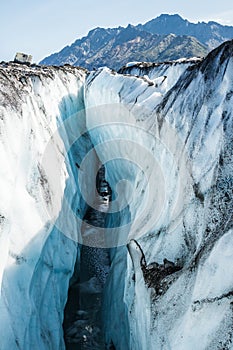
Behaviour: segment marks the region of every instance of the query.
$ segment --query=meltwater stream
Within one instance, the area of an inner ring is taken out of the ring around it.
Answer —
[[[92,350],[101,350],[105,349],[103,332],[102,327],[102,298],[103,290],[109,270],[110,264],[109,249],[100,247],[104,246],[103,236],[99,234],[100,228],[104,228],[105,224],[105,218],[108,211],[110,196],[110,189],[104,178],[104,171],[100,171],[98,175],[102,178],[99,182],[97,177],[97,192],[95,198],[94,208],[88,207],[83,222],[81,230],[83,242],[84,244],[80,246],[80,263],[77,264],[76,271],[77,276],[69,289],[68,301],[65,308],[63,325],[65,342],[67,350],[81,350],[85,349]],[[93,239],[98,240],[94,244]]]

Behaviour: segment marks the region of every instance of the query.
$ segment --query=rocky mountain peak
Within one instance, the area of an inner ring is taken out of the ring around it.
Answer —
[[[110,28],[104,28],[98,27],[90,30],[87,36],[77,40],[70,46],[66,46],[63,50],[48,57],[41,61],[41,64],[50,65],[62,65],[66,63],[84,67],[91,70],[98,67],[105,66],[117,70],[128,62],[135,61],[143,61],[160,62],[164,60],[176,60],[184,57],[188,58],[196,56],[203,57],[207,55],[210,50],[216,47],[225,41],[233,38],[233,27],[223,26],[213,21],[208,23],[202,22],[192,23],[187,20],[182,18],[179,14],[161,14],[160,16],[151,20],[144,24],[140,24],[136,26],[130,24],[126,27]]]

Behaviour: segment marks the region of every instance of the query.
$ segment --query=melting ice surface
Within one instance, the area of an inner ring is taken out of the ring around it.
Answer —
[[[69,287],[79,284],[88,292],[101,286],[100,274],[88,276],[88,259],[93,259],[89,266],[96,271],[103,246],[107,250],[108,270],[102,282],[101,331],[101,348],[122,350],[175,349],[232,349],[233,299],[233,238],[232,153],[233,43],[228,42],[211,52],[204,61],[195,60],[144,67],[129,65],[120,75],[105,68],[90,73],[78,68],[27,67],[3,63],[0,67],[1,81],[0,133],[1,161],[0,242],[1,248],[0,271],[1,292],[0,301],[0,349],[65,349],[63,322]],[[89,206],[97,210],[96,199],[96,176],[101,164],[105,164],[107,181],[112,189],[112,197],[105,220],[106,234],[101,242],[93,240],[81,249],[84,237],[95,237],[93,229],[84,225],[84,217]],[[83,328],[76,327],[76,338],[83,337]],[[77,322],[82,320],[80,307]]]

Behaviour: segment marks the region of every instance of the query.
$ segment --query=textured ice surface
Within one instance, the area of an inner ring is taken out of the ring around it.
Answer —
[[[166,65],[142,71],[138,68],[128,67],[129,76],[116,75],[106,70],[99,71],[94,80],[88,77],[85,105],[121,103],[129,113],[111,112],[118,124],[115,128],[110,125],[109,113],[99,113],[98,117],[103,124],[109,123],[109,127],[104,129],[102,134],[90,132],[94,143],[111,139],[111,130],[115,130],[112,136],[115,140],[115,154],[123,154],[122,146],[117,139],[119,135],[125,140],[125,159],[127,154],[132,161],[145,166],[149,179],[155,174],[150,162],[143,161],[144,153],[139,150],[141,143],[158,160],[166,186],[162,187],[162,183],[150,182],[156,187],[150,187],[150,196],[159,198],[159,186],[166,194],[166,200],[159,203],[164,207],[160,218],[156,217],[148,232],[140,236],[155,210],[156,203],[150,202],[151,206],[145,197],[145,183],[139,167],[125,166],[124,161],[110,161],[107,167],[108,180],[113,189],[121,179],[128,179],[131,185],[130,210],[132,221],[139,217],[136,228],[132,223],[129,235],[138,238],[148,263],[157,262],[161,264],[165,258],[183,265],[182,270],[164,280],[163,289],[157,294],[154,289],[148,289],[145,285],[142,274],[138,276],[140,253],[134,255],[133,265],[129,255],[126,266],[125,258],[126,252],[121,248],[114,254],[106,296],[106,308],[113,304],[112,310],[106,316],[107,340],[112,340],[117,349],[232,349],[232,294],[232,256],[231,252],[232,238],[232,140],[232,83],[233,45],[231,41],[213,52],[202,62],[198,62],[186,70],[184,64]],[[163,90],[147,81],[164,75],[166,70],[169,81],[169,90]],[[138,128],[149,130],[164,146],[158,142],[152,143]],[[95,123],[94,113],[87,111],[87,123],[91,128]],[[128,313],[128,327],[121,328],[122,320],[119,315]],[[127,268],[127,276],[120,286],[118,277]],[[108,159],[107,151],[112,153],[112,148],[99,153],[99,158]],[[115,300],[123,299],[123,303],[114,308],[113,291]],[[141,215],[144,203],[147,209],[145,218]],[[131,74],[148,76],[144,79],[136,78]],[[130,147],[134,139],[137,147]],[[123,122],[131,125],[124,127]],[[136,229],[140,227],[139,235]],[[138,266],[135,272],[133,266]]]
[[[63,311],[66,300],[69,281],[79,252],[75,243],[69,237],[76,239],[81,227],[70,215],[70,210],[84,212],[85,206],[77,183],[78,167],[83,170],[81,161],[85,153],[94,146],[96,152],[90,153],[87,163],[88,176],[83,176],[83,194],[90,199],[98,163],[106,163],[106,177],[113,191],[113,200],[109,210],[123,209],[124,216],[109,215],[108,224],[114,227],[114,244],[123,245],[111,250],[111,265],[104,296],[104,306],[106,342],[121,350],[175,349],[179,350],[200,349],[232,349],[232,294],[232,211],[233,207],[232,184],[232,151],[233,43],[229,42],[215,50],[202,62],[179,62],[146,69],[128,67],[130,75],[121,75],[104,68],[85,76],[85,71],[69,68],[44,68],[40,70],[15,66],[1,67],[1,108],[0,112],[1,150],[1,200],[0,204],[1,242],[1,271],[0,329],[1,349],[64,349],[62,327]],[[139,241],[148,265],[155,262],[161,265],[165,259],[180,264],[183,269],[164,278],[160,291],[146,287],[140,265],[141,253],[130,243],[131,257],[125,245],[133,238]],[[73,144],[65,160],[65,149],[87,128],[90,133]],[[40,160],[50,139],[53,151],[45,162]],[[50,138],[64,118],[67,122],[55,137]],[[86,111],[76,118],[67,119],[82,108]],[[68,238],[54,227],[54,219],[62,231],[68,233]],[[113,243],[111,236],[109,246]]]
[[[0,171],[1,181],[0,189],[1,197],[0,205],[1,227],[0,244],[1,248],[0,271],[1,294],[0,303],[0,349],[63,349],[64,345],[62,328],[63,312],[67,296],[69,282],[77,255],[77,248],[75,243],[60,232],[53,224],[58,217],[65,222],[66,206],[62,204],[65,190],[70,206],[76,195],[75,184],[75,165],[66,161],[64,144],[68,144],[68,138],[62,129],[60,135],[57,131],[58,126],[66,119],[83,108],[82,95],[82,88],[85,77],[85,71],[76,69],[30,68],[18,65],[6,65],[0,67],[1,81],[1,90],[0,94],[1,104],[1,130],[0,149],[1,167]],[[66,128],[80,128],[81,124],[72,117]],[[76,236],[79,229],[73,224],[72,230]],[[80,207],[78,197],[75,206]]]

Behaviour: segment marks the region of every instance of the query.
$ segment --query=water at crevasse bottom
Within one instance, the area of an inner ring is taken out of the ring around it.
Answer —
[[[94,244],[98,247],[104,246],[102,240],[105,239],[98,234],[98,227],[104,227],[109,205],[109,200],[110,194],[102,196],[97,194],[94,207],[98,209],[88,208],[82,226],[82,237],[85,244],[81,246],[81,251],[79,277],[69,288],[68,300],[65,308],[63,325],[65,342],[67,350],[77,350],[81,349],[96,350],[101,350],[105,349],[102,327],[102,298],[103,290],[109,270],[110,266],[109,249],[105,248],[99,248],[88,246],[88,241],[94,238],[99,240]]]

